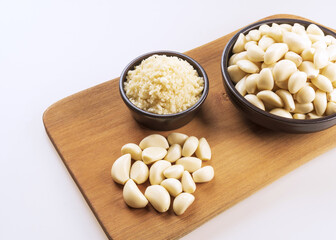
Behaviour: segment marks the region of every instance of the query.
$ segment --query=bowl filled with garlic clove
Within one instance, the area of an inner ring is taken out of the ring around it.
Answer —
[[[307,21],[295,19],[273,19],[258,22],[248,26],[235,34],[224,49],[221,61],[221,66],[224,86],[231,101],[247,118],[259,125],[273,130],[296,133],[309,133],[323,130],[336,125],[336,33],[324,27]]]

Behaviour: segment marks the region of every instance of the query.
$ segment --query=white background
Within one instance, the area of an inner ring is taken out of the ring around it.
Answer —
[[[336,1],[298,1],[288,0],[277,1],[134,1],[36,0],[28,1],[0,0],[0,210],[0,239],[72,239],[106,239],[105,235],[47,137],[42,122],[42,114],[47,107],[56,101],[79,91],[117,77],[128,62],[140,54],[154,50],[167,49],[183,52],[213,40],[261,18],[278,13],[290,13],[300,15],[336,29],[335,15]],[[335,158],[336,148],[313,160],[270,185],[216,217],[188,235],[183,239],[336,239],[336,163]]]

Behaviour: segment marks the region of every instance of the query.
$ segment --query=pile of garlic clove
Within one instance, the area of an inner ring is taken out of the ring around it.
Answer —
[[[273,23],[271,26],[264,24],[257,29],[252,30],[246,35],[240,34],[232,50],[233,54],[229,60],[228,72],[238,92],[248,101],[252,104],[261,109],[282,117],[298,119],[312,119],[330,115],[336,113],[336,39],[330,35],[326,35],[316,24],[310,24],[306,29],[303,25],[296,23],[294,25]]]
[[[147,206],[148,202],[159,212],[166,212],[170,208],[172,196],[174,198],[172,206],[176,215],[180,215],[184,213],[189,206],[194,202],[195,198],[193,194],[196,189],[196,183],[202,183],[211,181],[214,176],[214,170],[212,166],[202,166],[203,161],[209,161],[211,158],[211,150],[206,138],[199,139],[194,136],[190,136],[180,133],[170,133],[167,138],[159,134],[153,134],[146,137],[141,141],[139,145],[132,143],[125,144],[121,149],[122,156],[117,159],[112,165],[111,174],[113,180],[119,184],[124,185],[123,192],[123,198],[126,204],[133,208],[143,208]],[[137,185],[145,183],[149,179],[150,186],[147,187],[144,194],[140,190]],[[134,162],[131,165],[133,158]],[[149,169],[148,165],[151,165]]]

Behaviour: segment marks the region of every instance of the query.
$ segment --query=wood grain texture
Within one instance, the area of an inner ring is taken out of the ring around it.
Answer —
[[[120,149],[122,145],[130,142],[139,143],[142,138],[155,132],[140,126],[133,120],[129,111],[120,98],[118,90],[118,78],[70,96],[49,107],[44,114],[43,119],[47,133],[76,183],[109,238],[118,239],[176,239],[186,234],[231,206],[287,173],[331,148],[335,147],[336,143],[333,139],[336,133],[336,127],[317,133],[303,135],[278,133],[267,130],[257,126],[242,117],[231,103],[226,95],[222,82],[220,67],[220,58],[225,45],[234,33],[232,33],[185,53],[200,63],[207,72],[210,83],[210,89],[208,97],[199,113],[193,121],[176,131],[199,137],[206,137],[212,148],[213,158],[209,163],[215,168],[215,177],[211,183],[197,184],[197,189],[195,193],[196,200],[184,215],[176,217],[171,210],[163,214],[159,214],[150,205],[143,209],[131,209],[126,206],[122,198],[122,187],[112,181],[110,174],[110,170],[113,163],[120,155]],[[265,19],[276,18],[303,18],[290,15],[275,15]],[[160,132],[167,137],[169,132]],[[140,187],[143,192],[145,187]]]

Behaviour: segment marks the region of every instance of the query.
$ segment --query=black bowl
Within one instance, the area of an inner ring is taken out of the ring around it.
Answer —
[[[221,60],[221,67],[224,87],[230,99],[237,108],[250,120],[257,124],[272,130],[296,133],[307,133],[320,131],[331,127],[336,124],[336,114],[316,119],[298,120],[300,119],[290,119],[282,117],[269,113],[258,108],[246,100],[236,89],[229,75],[227,70],[229,58],[232,54],[232,49],[240,33],[246,34],[251,30],[258,29],[260,25],[276,23],[281,24],[285,23],[293,25],[295,23],[299,23],[306,27],[313,22],[295,19],[274,19],[257,22],[246,27],[235,34],[227,44],[223,52]],[[326,35],[331,35],[336,37],[336,33],[328,29],[317,24],[322,29]]]
[[[176,52],[172,51],[156,51],[154,52],[147,53],[136,58],[127,65],[123,71],[120,77],[119,84],[119,88],[120,94],[123,100],[127,106],[130,110],[132,115],[136,121],[145,126],[151,129],[158,130],[170,130],[175,129],[181,127],[191,121],[205,100],[208,94],[209,88],[209,82],[205,71],[200,64],[191,58],[181,53]],[[198,73],[200,77],[203,77],[204,81],[204,88],[201,96],[199,100],[192,106],[184,111],[178,113],[172,114],[157,114],[146,111],[141,109],[135,105],[128,99],[124,90],[124,82],[126,81],[126,77],[129,70],[132,70],[138,65],[145,59],[155,54],[158,55],[175,56],[187,61],[187,62],[191,64]]]

